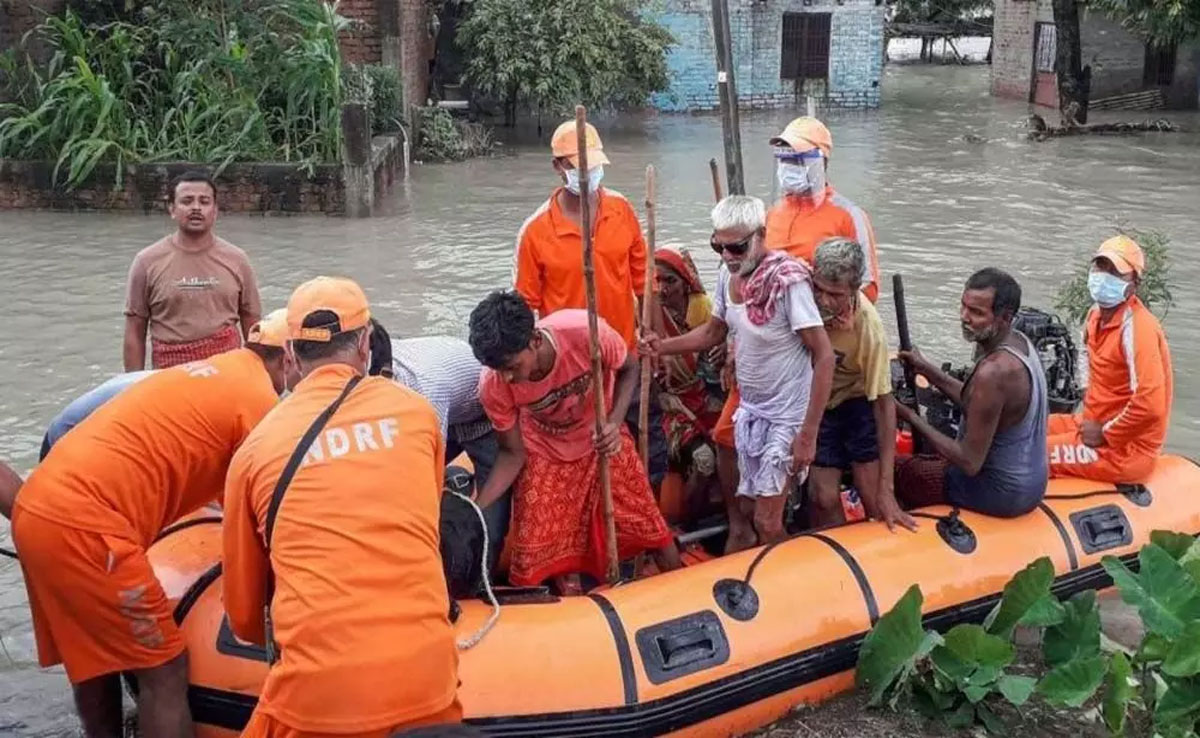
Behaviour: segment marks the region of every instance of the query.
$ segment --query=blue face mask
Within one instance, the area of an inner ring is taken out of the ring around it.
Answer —
[[[1088,283],[1089,292],[1096,304],[1103,308],[1113,308],[1125,301],[1126,297],[1126,291],[1131,284],[1112,274],[1101,271],[1093,271],[1089,274]]]
[[[578,168],[566,170],[566,187],[569,192],[576,195],[580,195],[580,181]],[[602,164],[589,170],[589,180],[588,184],[589,192],[593,193],[597,191],[603,178],[604,172]]]

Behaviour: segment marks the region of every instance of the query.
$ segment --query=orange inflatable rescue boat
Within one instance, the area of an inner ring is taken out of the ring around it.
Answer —
[[[920,510],[920,532],[889,534],[881,523],[865,522],[800,535],[781,543],[722,557],[585,596],[561,599],[545,595],[504,600],[498,622],[476,646],[460,653],[460,697],[467,721],[495,736],[733,736],[775,720],[797,704],[818,702],[851,687],[858,648],[871,626],[915,582],[925,592],[925,625],[943,630],[957,623],[982,621],[1013,574],[1038,556],[1050,556],[1056,568],[1055,592],[1060,596],[1111,585],[1099,563],[1104,555],[1119,555],[1136,567],[1135,553],[1155,529],[1200,533],[1200,466],[1180,457],[1163,457],[1146,485],[1120,487],[1079,480],[1051,480],[1045,503],[1025,517],[1003,520],[937,506]],[[220,514],[206,510],[165,530],[149,553],[185,633],[190,654],[190,702],[199,738],[236,735],[250,716],[267,670],[263,650],[235,640],[225,619],[221,599]],[[476,633],[492,612],[484,601],[467,601],[456,626],[460,639]]]

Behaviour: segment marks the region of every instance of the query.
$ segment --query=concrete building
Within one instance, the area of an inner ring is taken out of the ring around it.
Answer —
[[[1081,6],[1079,10],[1083,65],[1092,67],[1090,103],[1092,109],[1135,108],[1196,108],[1200,91],[1200,43],[1165,49],[1149,46],[1103,14]],[[1058,107],[1055,69],[1056,37],[1051,0],[995,0],[994,42],[991,87],[993,95],[1021,99],[1040,105]]]
[[[803,107],[806,95],[813,95],[823,107],[870,108],[879,106],[883,61],[885,7],[875,0],[729,0],[732,55],[740,103],[743,108]],[[672,32],[678,44],[668,53],[671,89],[652,98],[653,105],[664,111],[693,111],[717,109],[719,102],[710,0],[662,0],[655,18]]]

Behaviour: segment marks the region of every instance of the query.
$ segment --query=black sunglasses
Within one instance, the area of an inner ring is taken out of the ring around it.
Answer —
[[[717,242],[714,234],[710,239],[710,246],[719,256],[723,252],[727,252],[734,256],[739,256],[745,254],[748,250],[754,237],[757,234],[752,234],[743,241],[731,244],[722,244]]]

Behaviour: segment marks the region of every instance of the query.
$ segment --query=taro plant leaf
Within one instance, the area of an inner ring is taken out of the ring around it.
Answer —
[[[929,719],[938,719],[946,711],[951,709],[954,703],[954,696],[940,690],[928,681],[920,678],[913,687],[913,705],[918,712]]]
[[[1098,655],[1100,651],[1100,616],[1094,591],[1087,590],[1074,595],[1064,606],[1064,618],[1062,622],[1045,630],[1043,642],[1043,654],[1046,662],[1050,667],[1066,663],[1077,658]]]
[[[1035,678],[1026,676],[1005,674],[999,678],[996,684],[998,690],[1008,702],[1018,707],[1024,704],[1035,690],[1037,683]]]
[[[1200,715],[1200,680],[1193,678],[1185,679],[1167,679],[1167,690],[1158,701],[1155,709],[1154,716],[1156,728],[1161,728],[1183,724],[1181,727],[1190,727]]]
[[[1020,624],[1046,626],[1058,622],[1062,616],[1061,607],[1049,592],[1054,576],[1053,564],[1048,557],[1042,557],[1033,562],[1015,575],[1005,586],[999,606],[985,619],[985,626],[988,632],[1003,638],[1009,638],[1014,628]]]
[[[1111,659],[1105,686],[1105,691],[1102,707],[1102,714],[1105,725],[1115,735],[1123,734],[1129,703],[1133,696],[1132,669],[1129,661],[1123,653],[1114,653]]]
[[[954,711],[948,713],[944,713],[943,717],[945,722],[949,727],[957,729],[963,729],[969,727],[975,723],[975,705],[969,701],[965,701],[957,707]]]
[[[976,716],[983,725],[987,732],[994,735],[1000,735],[1006,732],[1007,726],[1002,718],[984,704],[980,704],[976,706]]]
[[[1173,677],[1188,677],[1200,674],[1200,620],[1193,620],[1187,624],[1181,637],[1172,644],[1163,661],[1161,668],[1164,673]]]
[[[1104,658],[1098,655],[1080,659],[1055,667],[1038,683],[1037,690],[1049,703],[1073,707],[1079,707],[1093,695],[1102,682],[1106,671],[1106,663]]]
[[[1136,606],[1148,630],[1174,640],[1181,635],[1188,621],[1200,619],[1200,586],[1164,548],[1154,544],[1148,544],[1139,551],[1140,573],[1135,575],[1117,557],[1105,556],[1101,563],[1113,580],[1126,603]]]
[[[1162,530],[1156,530],[1151,532],[1150,542],[1162,548],[1176,560],[1181,560],[1188,552],[1196,542],[1195,537],[1186,534]]]
[[[1001,668],[1011,663],[1015,655],[1014,647],[1007,641],[986,631],[982,626],[966,623],[951,628],[944,636],[944,644],[938,649],[946,649],[963,661],[982,667],[992,667]]]
[[[1173,642],[1162,635],[1152,633],[1147,633],[1135,657],[1135,661],[1139,663],[1146,663],[1164,660],[1173,647]]]
[[[971,704],[976,704],[980,702],[992,691],[991,683],[982,685],[968,685],[963,689],[963,693]]]
[[[866,637],[860,650],[856,671],[856,684],[870,692],[870,705],[878,705],[889,687],[900,677],[912,671],[917,660],[922,658],[941,642],[941,637],[933,631],[924,632],[921,622],[921,607],[923,597],[918,586],[913,584],[892,609],[882,616]]]

